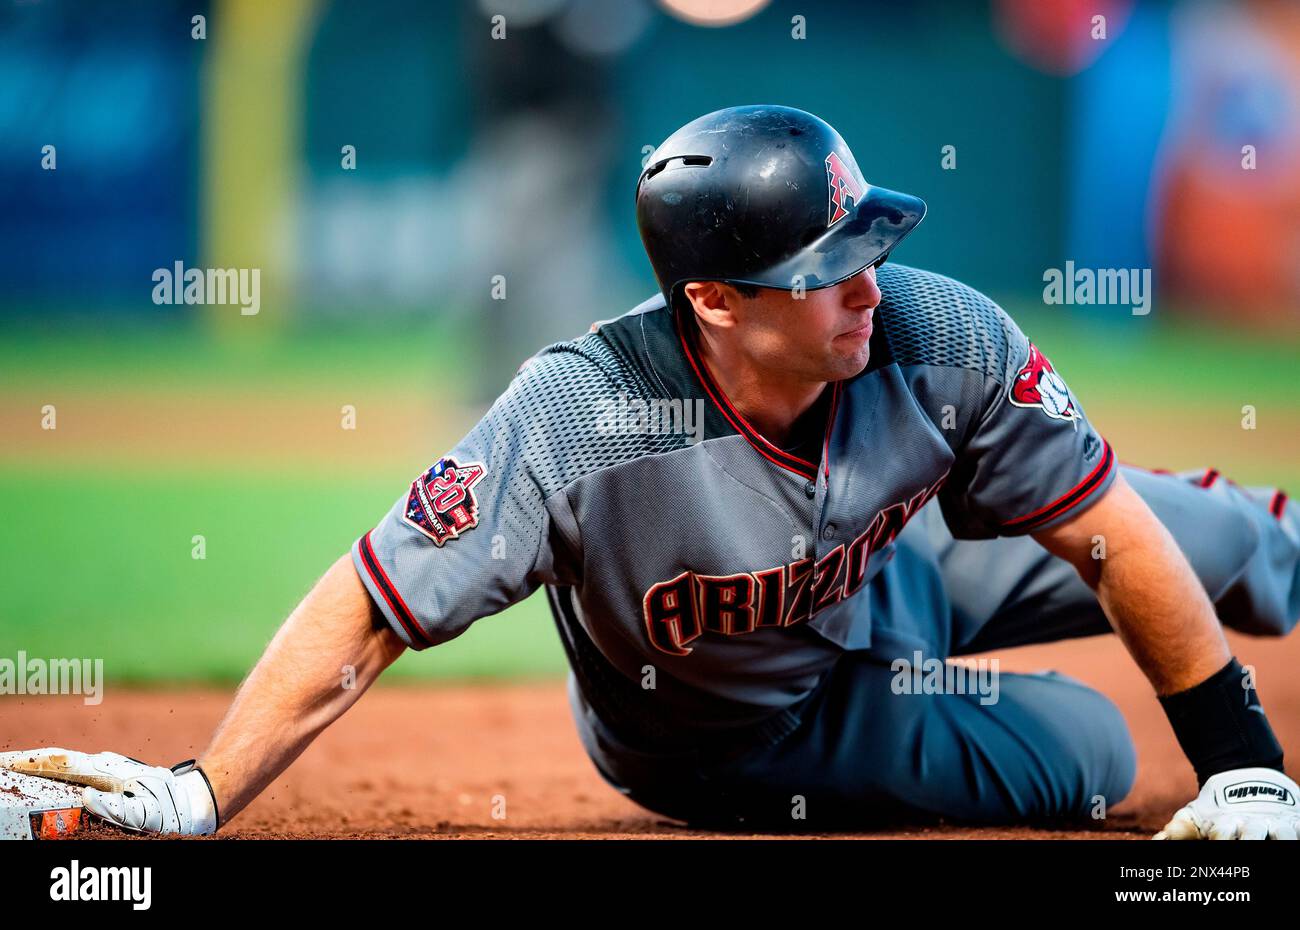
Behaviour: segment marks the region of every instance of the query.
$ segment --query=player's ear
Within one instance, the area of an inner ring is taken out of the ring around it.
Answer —
[[[705,282],[689,282],[683,286],[683,294],[694,310],[697,317],[703,322],[716,326],[731,326],[735,324],[735,311],[739,301],[739,294],[730,286],[720,282],[703,281]]]

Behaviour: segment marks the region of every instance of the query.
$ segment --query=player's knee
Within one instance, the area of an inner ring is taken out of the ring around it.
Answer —
[[[1133,786],[1136,775],[1136,750],[1125,720],[1116,705],[1100,693],[1092,692],[1094,706],[1091,710],[1094,725],[1091,729],[1090,751],[1083,758],[1083,812],[1094,818],[1104,818],[1111,807],[1127,797]]]
[[[1129,794],[1136,776],[1136,752],[1127,724],[1117,706],[1106,696],[1069,677],[1054,672],[1033,677],[1052,685],[1050,695],[1039,694],[1038,712],[1047,714],[1038,721],[1047,724],[1037,755],[1041,766],[1038,784],[1047,787],[1045,791],[1028,791],[1021,795],[1023,816],[1048,818],[1065,817],[1103,818],[1109,809]]]
[[[1260,535],[1251,513],[1253,506],[1247,503],[1223,480],[1211,488],[1202,487],[1199,480],[1204,473],[1197,473],[1197,482],[1184,480],[1185,476],[1150,473],[1137,468],[1125,468],[1125,477],[1173,536],[1212,599],[1217,598],[1240,574],[1260,545]]]
[[[1260,513],[1252,527],[1259,541],[1256,550],[1229,588],[1214,600],[1216,612],[1225,626],[1253,636],[1283,636],[1290,633],[1300,617],[1300,545],[1285,532],[1271,515]]]

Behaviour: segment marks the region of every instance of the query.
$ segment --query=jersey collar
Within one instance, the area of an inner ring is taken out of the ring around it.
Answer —
[[[708,365],[699,352],[695,337],[694,327],[683,323],[679,314],[671,313],[681,350],[693,373],[714,406],[736,432],[743,436],[760,455],[782,468],[810,481],[815,480],[819,465],[787,452],[769,441],[735,408],[710,371]],[[829,477],[829,441],[836,414],[842,382],[832,382],[832,397],[825,427],[822,452],[822,466]]]

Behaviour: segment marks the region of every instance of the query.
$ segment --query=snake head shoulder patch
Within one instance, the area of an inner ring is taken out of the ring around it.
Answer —
[[[1069,390],[1062,378],[1057,374],[1048,358],[1033,344],[1029,342],[1027,359],[1012,380],[1008,390],[1008,397],[1011,403],[1019,407],[1040,409],[1050,418],[1074,422],[1076,430],[1079,415]]]

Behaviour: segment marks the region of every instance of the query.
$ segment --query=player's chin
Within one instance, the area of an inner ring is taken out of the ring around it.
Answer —
[[[827,371],[825,380],[830,381],[844,380],[856,376],[866,368],[870,360],[870,352],[868,346],[864,345],[856,347],[839,349],[827,360]]]

